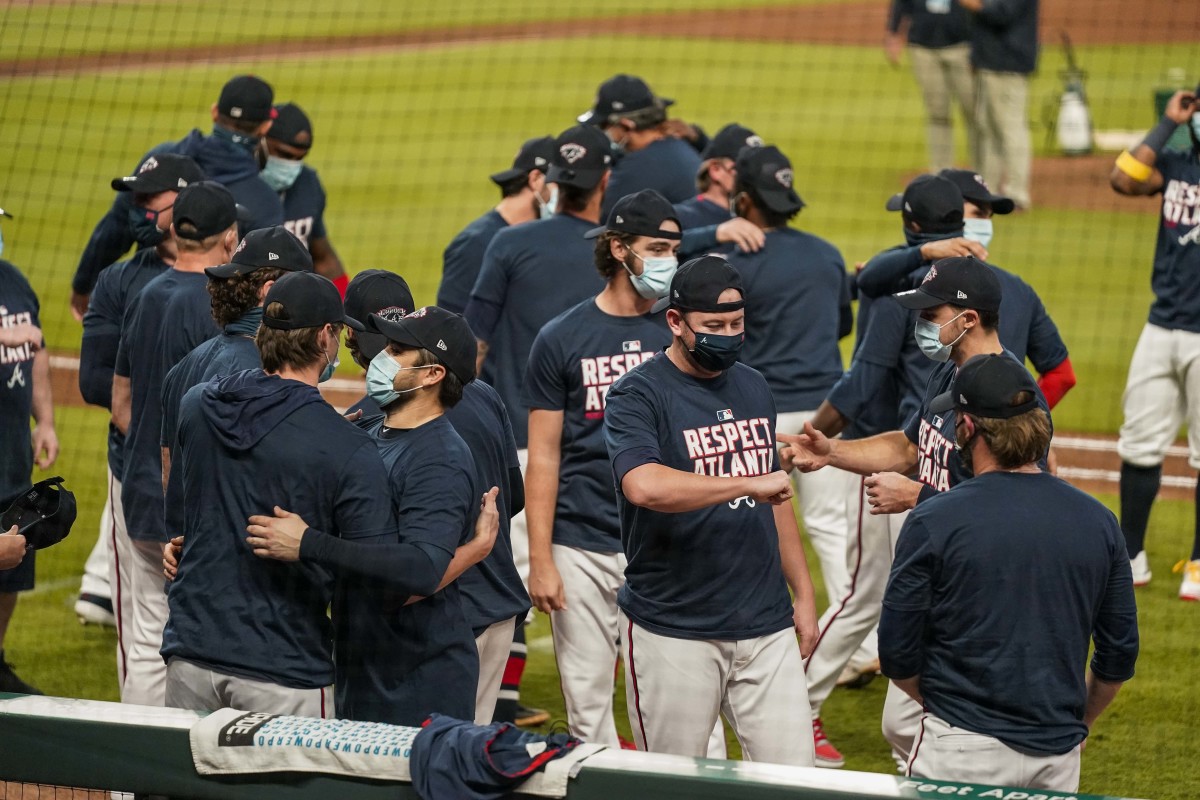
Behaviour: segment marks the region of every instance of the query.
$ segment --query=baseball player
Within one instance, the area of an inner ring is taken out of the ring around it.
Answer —
[[[112,378],[125,311],[130,301],[146,283],[169,268],[176,258],[175,238],[171,232],[172,206],[180,188],[205,178],[193,159],[173,153],[146,159],[129,177],[116,178],[110,183],[117,192],[132,192],[134,206],[144,213],[138,228],[146,227],[158,243],[141,248],[129,259],[104,270],[98,277],[83,324],[78,386],[85,402],[111,411]],[[123,471],[124,436],[109,422],[108,427],[108,480],[97,540],[87,559],[75,610],[80,621],[117,627],[118,684],[123,684],[125,647],[121,619],[127,623],[132,612],[126,595],[124,607],[114,609],[112,588],[119,580],[109,575],[121,567],[113,557],[113,535],[124,530],[124,515],[120,505],[119,477]]]
[[[796,724],[808,715],[802,660],[816,635],[814,595],[789,498],[793,493],[788,475],[777,468],[775,407],[768,384],[758,372],[737,362],[744,337],[744,290],[741,276],[723,258],[711,255],[682,265],[671,281],[666,321],[674,338],[670,347],[621,377],[608,391],[604,432],[618,494],[622,541],[627,561],[626,582],[618,594],[626,658],[628,711],[639,750],[703,757],[719,713],[731,723],[748,760],[811,766],[814,761],[809,728]]]
[[[527,140],[521,147],[509,169],[491,175],[489,179],[501,189],[502,197],[497,206],[472,222],[455,236],[443,253],[443,272],[437,295],[437,305],[456,313],[464,313],[479,274],[486,249],[496,233],[507,227],[553,216],[557,206],[557,186],[545,181],[555,148],[555,137],[546,136]]]
[[[982,355],[962,363],[949,391],[930,402],[930,412],[955,415],[954,439],[971,478],[922,504],[909,515],[900,534],[879,628],[879,647],[884,673],[924,709],[907,773],[915,777],[994,784],[1069,793],[1078,791],[1081,747],[1097,719],[1133,672],[1138,649],[1137,613],[1124,541],[1114,516],[1096,500],[1042,470],[1038,463],[1050,445],[1050,417],[1039,405],[1037,385],[1021,363],[1002,355]],[[1022,575],[1022,591],[1011,592],[1012,575]],[[1090,670],[1085,660],[1094,641]]]
[[[1200,297],[1189,275],[1200,262],[1200,167],[1197,156],[1200,151],[1200,87],[1194,92],[1177,92],[1168,103],[1162,120],[1132,152],[1125,151],[1118,159],[1109,180],[1118,193],[1135,197],[1163,193],[1151,284],[1156,297],[1132,357],[1124,399],[1124,419],[1117,447],[1122,460],[1120,484],[1121,518],[1136,586],[1148,583],[1152,575],[1144,546],[1148,518],[1161,481],[1161,464],[1182,423],[1187,423],[1191,468],[1200,470],[1200,388],[1189,385],[1192,366],[1200,356]],[[1190,558],[1176,566],[1184,572],[1179,594],[1181,599],[1200,602],[1200,524],[1198,520]],[[1193,147],[1188,153],[1165,149],[1166,142],[1179,125],[1187,124]]]
[[[201,181],[182,189],[173,205],[172,224],[178,255],[171,268],[148,283],[127,307],[112,382],[112,421],[125,438],[121,494],[126,536],[116,538],[115,558],[129,564],[129,585],[120,582],[122,570],[117,572],[119,597],[129,593],[132,605],[128,629],[122,702],[163,706],[166,674],[159,652],[168,609],[161,574],[162,546],[169,538],[164,521],[161,439],[161,392],[163,379],[171,367],[202,342],[219,332],[212,319],[204,269],[228,262],[237,244],[236,204],[230,192],[215,182]]]
[[[177,434],[180,403],[188,390],[213,379],[260,367],[261,361],[254,340],[262,319],[264,298],[276,280],[291,271],[313,272],[314,262],[303,242],[282,226],[254,230],[244,238],[232,255],[230,263],[206,269],[213,320],[221,329],[221,333],[200,344],[169,370],[163,381],[160,395],[161,421],[162,474],[167,477],[165,492],[165,528],[171,536],[183,531],[186,525],[181,473],[171,469],[172,461],[179,456]]]
[[[535,339],[526,373],[524,399],[529,408],[529,461],[527,487],[527,516],[530,546],[530,594],[537,608],[551,615],[555,651],[571,734],[581,739],[616,747],[620,745],[613,717],[614,670],[621,639],[616,596],[623,583],[626,559],[621,549],[621,531],[604,440],[605,396],[614,382],[672,342],[662,314],[650,310],[666,294],[677,265],[675,253],[682,234],[672,205],[654,190],[645,190],[618,200],[606,224],[587,233],[595,241],[595,265],[606,282],[605,290],[548,322]]]
[[[172,472],[181,475],[184,542],[177,573],[169,589],[170,617],[162,637],[161,657],[167,661],[165,696],[167,706],[212,710],[225,707],[318,717],[333,717],[331,625],[326,612],[333,593],[333,574],[323,567],[269,563],[256,559],[243,542],[247,517],[278,504],[306,517],[323,538],[343,537],[374,541],[396,541],[396,525],[386,473],[372,439],[341,418],[322,398],[315,386],[333,371],[341,325],[356,324],[345,318],[341,300],[332,282],[309,272],[292,272],[275,282],[266,294],[263,321],[254,340],[263,366],[192,387],[180,401],[176,457]]]
[[[483,561],[463,573],[458,583],[469,625],[474,633],[480,664],[475,720],[483,725],[500,716],[498,704],[506,678],[512,670],[513,638],[521,633],[520,668],[524,665],[523,627],[519,622],[529,610],[529,599],[513,561],[510,534],[510,517],[524,508],[524,487],[509,417],[496,391],[479,379],[464,385],[462,400],[446,412],[446,418],[471,451],[481,485],[499,487],[496,503],[499,517],[498,532],[494,546]],[[400,275],[382,270],[369,270],[355,274],[346,296],[347,314],[363,319],[375,314],[395,322],[411,310],[414,303],[407,284]],[[375,332],[347,332],[347,344],[357,364],[366,369],[386,346],[386,337]],[[383,414],[369,393],[347,410],[351,414],[361,411],[365,420]],[[503,719],[512,722],[511,708]],[[515,707],[516,695],[507,699]]]
[[[56,460],[59,448],[54,422],[49,359],[40,327],[38,298],[18,268],[7,260],[0,260],[0,439],[3,443],[3,456],[0,460],[0,510],[7,509],[13,500],[31,486],[30,478],[35,462],[40,469],[48,469]],[[0,550],[5,554],[0,561],[0,691],[27,694],[42,694],[36,688],[20,679],[4,658],[4,638],[14,613],[19,592],[32,590],[35,580],[35,559],[33,551],[24,555],[24,538],[14,528],[0,534]],[[12,217],[0,208],[0,217]]]
[[[270,127],[274,112],[272,105],[273,91],[267,83],[255,76],[239,75],[229,80],[223,87],[218,100],[212,107],[213,130],[207,137],[197,129],[178,141],[157,145],[143,159],[143,166],[150,157],[166,153],[185,155],[193,159],[207,177],[229,189],[244,216],[241,223],[246,231],[283,223],[283,212],[279,197],[259,176],[258,150],[261,138]],[[80,321],[86,310],[90,294],[101,271],[118,260],[136,243],[139,248],[155,244],[162,237],[143,223],[145,216],[126,194],[118,194],[111,208],[96,226],[82,255],[72,282],[71,310],[76,319]]]
[[[326,194],[317,172],[303,161],[313,145],[313,132],[310,120],[300,107],[292,103],[274,105],[275,118],[262,141],[267,154],[266,162],[260,174],[262,181],[279,193],[283,209],[284,227],[302,241],[311,252],[314,271],[333,281],[343,295],[350,280],[329,238],[324,219]]]
[[[602,212],[606,220],[616,200],[643,189],[655,189],[672,203],[681,202],[692,196],[701,162],[697,147],[670,133],[667,127],[667,109],[675,101],[655,95],[643,79],[634,75],[617,74],[600,85],[592,108],[577,117],[579,122],[595,126],[605,134],[616,157],[610,187]]]
[[[473,541],[480,489],[471,451],[445,418],[444,410],[459,403],[464,385],[474,379],[475,339],[462,317],[436,307],[424,307],[393,321],[375,314],[369,318],[373,331],[386,337],[388,346],[372,359],[368,372],[368,392],[387,416],[364,420],[362,426],[379,449],[399,524],[402,546],[360,546],[323,536],[309,536],[304,518],[276,508],[275,517],[251,516],[250,544],[272,558],[271,534],[285,533],[285,556],[370,576],[373,580],[350,587],[338,597],[345,603],[337,631],[337,701],[339,713],[347,718],[419,726],[434,712],[465,719],[473,719],[479,680],[479,654],[462,605],[457,576],[469,565],[458,551]],[[387,551],[402,552],[404,558],[389,558]]]

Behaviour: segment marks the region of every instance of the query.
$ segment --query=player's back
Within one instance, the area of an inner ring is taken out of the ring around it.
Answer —
[[[498,232],[509,225],[497,210],[492,209],[471,222],[457,234],[443,252],[443,271],[437,294],[437,306],[462,314],[466,308],[481,268],[487,247]]]
[[[647,189],[652,189],[663,195],[669,202],[678,203],[691,198],[696,190],[696,177],[701,164],[700,156],[691,145],[679,138],[665,137],[651,143],[642,149],[625,154],[617,160],[613,167],[603,206],[602,218],[607,219],[612,206],[623,197]]]
[[[294,183],[280,195],[283,206],[283,226],[303,242],[305,246],[311,248],[311,240],[326,238],[324,215],[326,203],[326,194],[317,172],[309,166],[304,165]]]

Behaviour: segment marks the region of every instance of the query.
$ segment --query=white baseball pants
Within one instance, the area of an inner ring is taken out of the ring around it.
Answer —
[[[108,535],[109,543],[106,553],[108,560],[108,579],[113,607],[117,637],[116,655],[118,687],[122,701],[125,701],[125,681],[127,670],[129,643],[132,628],[133,598],[131,587],[133,561],[132,544],[127,535],[121,497],[122,486],[120,481],[108,470],[108,493],[100,529]]]
[[[247,711],[318,718],[335,718],[333,686],[310,689],[298,689],[215,671],[180,658],[172,658],[167,666],[166,703],[167,707],[212,711],[227,707]]]
[[[489,625],[475,640],[479,656],[479,679],[476,696],[475,725],[486,725],[492,722],[501,687],[505,668],[512,648],[516,617]]]
[[[1139,338],[1131,361],[1123,401],[1124,421],[1120,429],[1118,451],[1122,460],[1139,467],[1152,467],[1162,463],[1168,449],[1185,423],[1188,429],[1189,463],[1193,469],[1200,469],[1200,333],[1167,329],[1147,323]]]

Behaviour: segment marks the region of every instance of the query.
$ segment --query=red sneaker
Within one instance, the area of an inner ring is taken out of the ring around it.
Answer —
[[[830,742],[824,733],[822,721],[818,718],[814,718],[812,723],[815,753],[815,766],[825,768],[840,768],[844,766],[844,757]]]

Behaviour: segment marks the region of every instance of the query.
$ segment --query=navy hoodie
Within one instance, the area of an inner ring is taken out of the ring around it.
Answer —
[[[280,197],[259,176],[259,166],[254,156],[241,147],[223,139],[201,133],[197,128],[178,141],[162,143],[153,148],[140,161],[152,154],[174,153],[191,157],[208,178],[225,186],[243,210],[239,210],[239,232],[242,237],[251,230],[283,224],[284,216]],[[117,192],[111,207],[95,228],[81,258],[72,282],[72,289],[79,294],[90,294],[101,271],[122,258],[136,242],[128,226],[128,213],[133,201],[132,192]]]
[[[270,512],[275,504],[302,517],[317,534],[371,542],[397,542],[397,531],[386,471],[371,437],[340,416],[312,386],[251,369],[193,387],[181,400],[177,435],[179,458],[172,470],[181,470],[185,541],[177,577],[168,588],[170,615],[163,637],[163,658],[179,657],[209,669],[302,690],[333,684],[332,627],[326,610],[333,596],[333,576],[326,568],[257,558],[245,543],[247,517]]]

